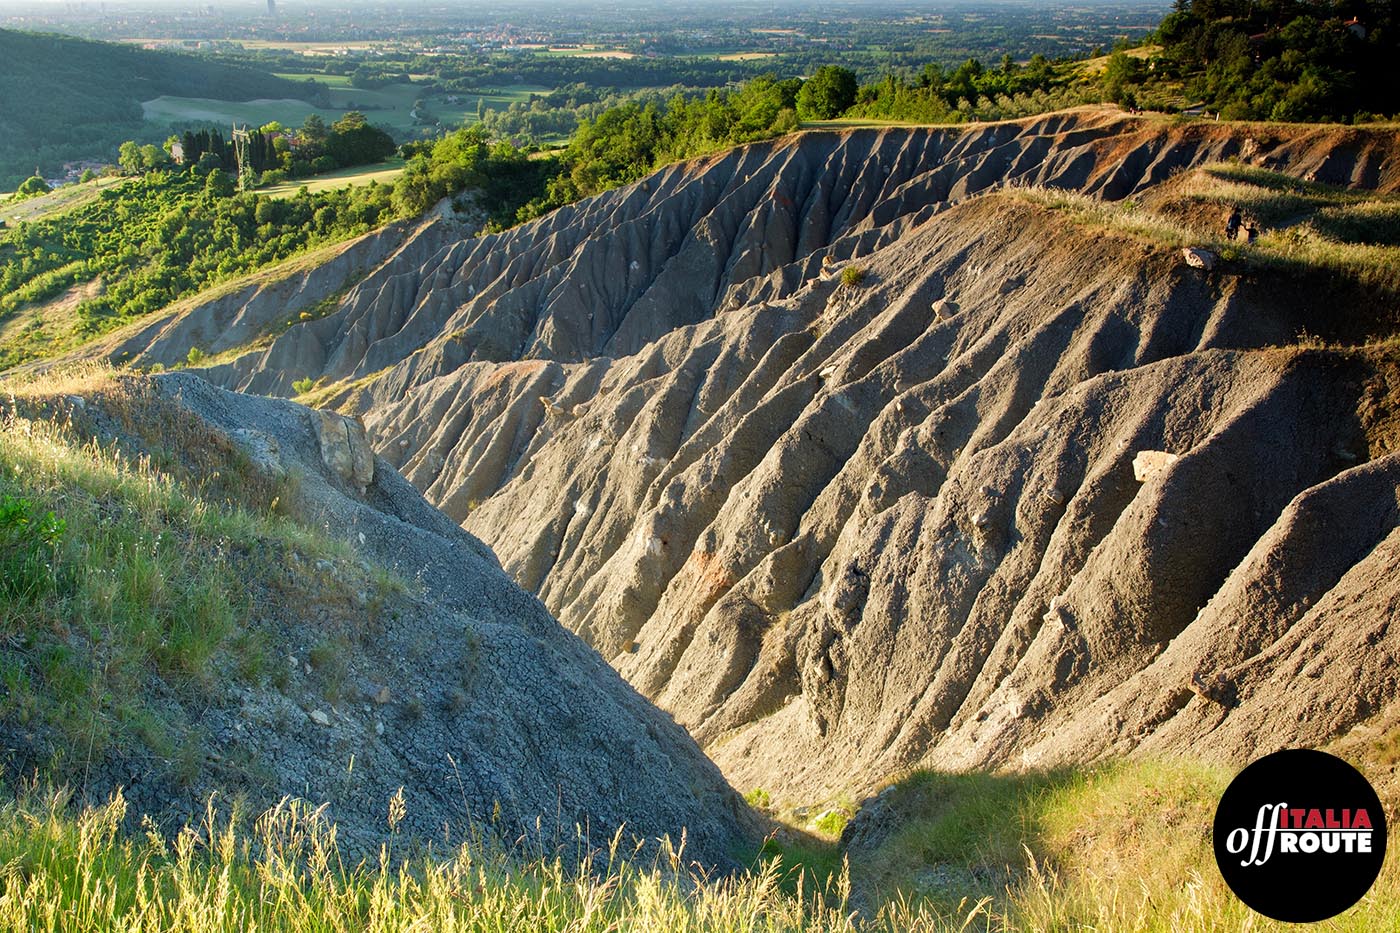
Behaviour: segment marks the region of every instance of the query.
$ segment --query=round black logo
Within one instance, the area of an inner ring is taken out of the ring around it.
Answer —
[[[1378,796],[1362,774],[1342,760],[1320,751],[1295,749],[1273,753],[1250,764],[1230,784],[1219,803],[1214,822],[1213,841],[1216,861],[1227,884],[1244,903],[1262,915],[1284,922],[1313,922],[1327,919],[1351,907],[1365,895],[1381,871],[1387,839],[1384,813]]]

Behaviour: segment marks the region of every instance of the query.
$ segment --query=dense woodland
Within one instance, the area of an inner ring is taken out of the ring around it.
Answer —
[[[956,122],[968,119],[999,119],[1010,118],[1100,100],[1100,89],[1096,83],[1079,81],[1074,63],[1053,63],[1037,53],[1024,65],[1005,55],[997,65],[988,67],[975,57],[950,70],[932,62],[914,76],[889,75],[860,87],[853,105],[842,114],[853,117],[921,122]]]
[[[795,79],[780,80],[765,75],[734,90],[712,90],[703,96],[677,95],[663,105],[631,102],[605,111],[595,120],[582,122],[562,157],[562,171],[551,193],[553,201],[562,203],[636,180],[658,165],[737,144],[770,138],[798,128],[797,98],[803,82]]]
[[[393,188],[393,205],[401,216],[416,216],[441,199],[471,188],[479,207],[485,211],[495,227],[513,226],[526,203],[543,195],[551,179],[557,175],[559,168],[555,160],[531,159],[529,153],[505,141],[493,141],[485,127],[474,125],[454,132],[435,142],[412,143],[400,148],[408,163]]]
[[[1397,55],[1400,51],[1400,30],[1395,3],[1387,0],[1330,0],[1321,3],[1302,0],[1178,0],[1174,12],[1165,18],[1156,36],[1162,47],[1155,79],[1185,79],[1189,95],[1231,119],[1263,119],[1283,121],[1360,120],[1400,114],[1400,83],[1396,77]]]
[[[140,102],[166,94],[229,100],[264,98],[321,99],[324,85],[283,79],[251,68],[191,56],[149,51],[125,45],[92,42],[61,36],[0,30],[0,149],[0,190],[11,190],[38,168],[42,174],[54,173],[62,162],[105,152],[115,155],[119,143],[147,132]]]

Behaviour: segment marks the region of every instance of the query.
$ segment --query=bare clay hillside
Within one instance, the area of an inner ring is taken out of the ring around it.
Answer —
[[[1338,265],[1285,254],[1210,255],[1211,270],[1186,263],[1180,238],[1211,232],[1138,220],[1134,210],[1210,164],[1383,195],[1400,189],[1400,143],[1390,130],[1175,124],[1086,111],[983,127],[807,134],[688,163],[503,234],[464,241],[430,226],[350,289],[334,311],[203,372],[224,387],[286,395],[298,378],[318,379],[317,401],[362,415],[379,453],[497,554],[506,570],[696,736],[733,782],[806,798],[870,784],[919,761],[946,767],[1042,765],[1147,750],[1237,761],[1282,745],[1323,743],[1396,701],[1400,455],[1393,403],[1400,385],[1394,293]],[[138,364],[177,361],[185,350],[173,342],[125,348]],[[1120,205],[1110,215],[1053,194],[1060,190]]]

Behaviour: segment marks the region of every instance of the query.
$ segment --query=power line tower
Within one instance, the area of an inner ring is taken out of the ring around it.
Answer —
[[[251,139],[251,134],[246,126],[241,128],[234,124],[232,128],[232,140],[234,145],[238,179],[238,189],[243,190],[250,190],[254,185],[254,170],[249,157],[249,147]]]

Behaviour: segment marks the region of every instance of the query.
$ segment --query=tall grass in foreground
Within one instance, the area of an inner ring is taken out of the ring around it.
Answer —
[[[679,854],[667,848],[656,859],[641,859],[616,845],[598,856],[604,868],[553,857],[522,863],[465,846],[443,857],[398,863],[386,849],[377,861],[348,865],[339,856],[334,831],[318,812],[295,803],[280,805],[247,827],[215,817],[169,841],[151,830],[141,837],[121,833],[126,804],[118,797],[107,805],[67,816],[60,796],[22,799],[0,808],[0,929],[64,931],[135,930],[199,931],[463,931],[853,931],[859,927],[849,915],[839,880],[825,891],[799,885],[796,894],[782,891],[782,867],[774,861],[752,874],[715,878],[687,872]],[[944,928],[930,914],[898,907],[862,928],[893,931]],[[972,929],[982,929],[986,918],[976,917]]]
[[[1193,764],[1128,763],[1087,771],[1015,776],[918,774],[899,784],[896,805],[905,826],[873,855],[874,868],[899,885],[880,905],[869,891],[852,898],[850,872],[843,869],[822,883],[801,866],[770,859],[734,876],[688,871],[682,853],[664,845],[654,857],[615,843],[607,850],[521,859],[481,842],[405,858],[385,847],[376,859],[349,864],[324,813],[292,800],[250,822],[209,812],[202,824],[167,840],[148,823],[143,833],[124,832],[126,805],[119,795],[106,805],[73,812],[62,795],[27,792],[0,806],[0,930],[105,931],[217,931],[282,930],[328,933],[359,931],[509,931],[755,933],[901,931],[1192,931],[1289,929],[1250,911],[1228,891],[1210,859],[1209,820],[1225,775]],[[1393,850],[1380,879],[1363,903],[1317,929],[1359,931],[1400,929],[1400,873]],[[938,873],[946,890],[927,892],[917,875]],[[1018,862],[1009,872],[996,871],[1003,859]]]
[[[1132,761],[1048,772],[1012,774],[918,772],[897,783],[888,799],[899,829],[851,868],[858,889],[866,883],[888,898],[928,897],[945,908],[969,892],[986,898],[981,915],[989,929],[1039,931],[1148,931],[1152,933],[1299,929],[1255,914],[1230,892],[1215,865],[1210,843],[1215,809],[1232,773],[1190,761]],[[1314,928],[1349,931],[1400,930],[1400,858],[1391,847],[1384,870],[1369,895],[1349,911]],[[1393,764],[1393,753],[1379,746],[1356,763],[1375,775]]]

